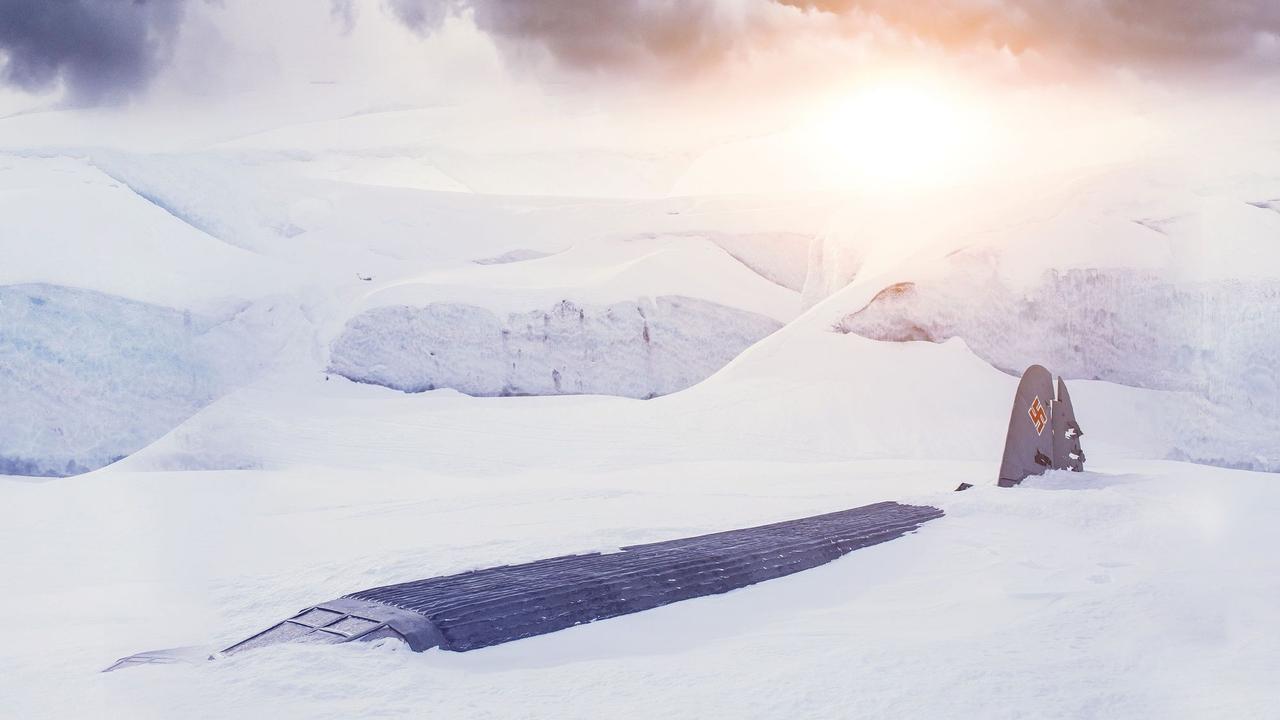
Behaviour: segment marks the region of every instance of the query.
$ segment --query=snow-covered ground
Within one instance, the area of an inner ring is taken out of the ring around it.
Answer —
[[[1155,460],[1168,450],[1146,414],[1169,393],[1098,382],[1071,383],[1091,462],[1087,474],[1052,474],[1007,491],[991,483],[1015,379],[987,365],[959,341],[886,343],[830,331],[805,317],[755,346],[707,381],[683,392],[647,401],[602,396],[475,398],[447,390],[411,395],[336,378],[263,378],[213,403],[157,443],[105,470],[50,482],[0,481],[0,542],[30,548],[0,560],[0,570],[19,590],[0,601],[15,624],[0,659],[17,715],[171,717],[527,716],[826,717],[1266,717],[1280,700],[1271,679],[1280,667],[1280,622],[1270,600],[1280,588],[1280,570],[1268,554],[1280,537],[1270,519],[1280,508],[1273,475]],[[467,654],[409,652],[395,645],[280,646],[196,666],[169,665],[98,674],[111,659],[143,649],[193,645],[215,650],[309,604],[359,588],[574,551],[605,549],[841,509],[885,499],[934,504],[948,513],[918,533],[783,580]],[[866,384],[851,367],[879,378]]]
[[[1010,493],[990,486],[991,463],[950,461],[745,462],[704,460],[562,468],[546,457],[476,479],[422,469],[296,467],[287,471],[98,473],[47,485],[5,482],[3,541],[32,549],[4,556],[3,571],[14,589],[1,600],[11,623],[1,660],[9,711],[20,717],[340,717],[363,716],[530,717],[668,716],[680,717],[1268,717],[1280,700],[1272,680],[1280,668],[1277,619],[1272,600],[1280,590],[1280,573],[1268,554],[1280,539],[1271,519],[1280,507],[1272,476],[1173,463],[1098,460],[1086,475],[1049,475]],[[910,537],[858,552],[823,568],[755,587],[470,653],[412,653],[396,645],[280,646],[197,666],[170,665],[98,674],[107,661],[144,648],[230,643],[305,605],[355,588],[578,550],[605,548],[811,514],[888,498],[937,504],[949,514]],[[968,493],[949,492],[961,480],[980,484]]]

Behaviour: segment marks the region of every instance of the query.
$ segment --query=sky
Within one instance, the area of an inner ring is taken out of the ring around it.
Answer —
[[[1268,74],[1280,67],[1280,5],[1269,0],[1235,0],[1207,3],[1196,0],[872,0],[616,0],[605,3],[582,0],[330,0],[328,16],[334,28],[349,35],[372,15],[388,16],[424,42],[431,42],[452,19],[463,19],[515,66],[554,67],[582,80],[647,76],[673,82],[795,45],[839,42],[866,49],[878,59],[935,51],[967,61],[1005,62],[1037,79],[1119,68],[1150,75],[1217,71]],[[237,14],[246,3],[187,0],[3,0],[0,4],[0,48],[4,52],[3,81],[11,87],[34,93],[60,87],[72,104],[118,103],[144,94],[160,73],[191,50],[216,62],[237,51],[234,24],[208,23],[209,14]],[[279,23],[254,40],[285,43],[315,33],[316,4],[285,0]]]
[[[868,172],[830,171],[817,184],[962,178],[1019,163],[1042,166],[1107,159],[1119,161],[1140,146],[1180,141],[1219,116],[1258,119],[1271,113],[1280,94],[1280,6],[1275,0],[918,0],[407,0],[0,0],[0,116],[70,113],[93,119],[54,137],[47,128],[30,136],[10,122],[11,136],[39,144],[119,144],[169,150],[314,119],[409,108],[466,108],[467,118],[485,117],[486,137],[469,121],[472,142],[510,143],[513,127],[532,144],[593,143],[643,152],[686,152],[703,158],[726,154],[723,146],[750,147],[750,154],[786,166],[825,156]],[[449,135],[439,127],[423,127],[424,137]]]

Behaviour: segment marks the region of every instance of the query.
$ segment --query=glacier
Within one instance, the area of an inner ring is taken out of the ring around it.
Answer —
[[[421,307],[393,306],[370,309],[350,319],[330,349],[329,371],[355,381],[380,385],[411,393],[448,387],[470,395],[489,396],[577,394],[607,394],[646,399],[682,390],[710,375],[748,347],[781,327],[780,321],[694,298],[661,295],[653,299],[599,306],[580,306],[565,300],[548,309],[498,316],[483,307],[442,303]]]
[[[0,406],[5,408],[6,421],[0,424],[0,474],[58,476],[87,472],[121,459],[153,441],[262,368],[275,349],[260,328],[277,308],[245,304],[227,317],[215,317],[81,289],[50,285],[0,286]]]

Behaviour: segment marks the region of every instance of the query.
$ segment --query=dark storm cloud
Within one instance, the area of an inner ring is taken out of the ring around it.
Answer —
[[[714,0],[385,0],[386,7],[406,26],[423,35],[434,31],[451,15],[470,14],[479,29],[495,38],[507,50],[541,49],[564,65],[583,69],[622,70],[647,65],[686,68],[724,56],[741,38],[743,29],[737,15],[728,11],[725,3]]]
[[[902,33],[952,49],[987,46],[1019,52],[1033,50],[1072,61],[1149,66],[1192,66],[1227,62],[1275,70],[1280,62],[1280,0],[920,0],[912,3],[895,0],[773,0],[781,4],[846,17],[853,21],[876,18]]]
[[[84,105],[125,100],[143,89],[168,57],[182,17],[186,0],[0,0],[0,80],[28,91],[45,91],[63,81],[69,102]]]

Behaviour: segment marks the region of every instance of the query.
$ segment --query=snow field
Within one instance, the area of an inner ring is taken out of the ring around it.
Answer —
[[[4,571],[23,586],[40,588],[0,661],[17,689],[13,709],[30,717],[121,713],[137,717],[341,717],[355,713],[488,717],[518,711],[523,717],[598,717],[601,711],[693,717],[861,716],[1074,717],[1265,717],[1277,700],[1270,678],[1277,671],[1276,618],[1267,600],[1280,588],[1280,574],[1260,557],[1280,539],[1266,518],[1280,509],[1268,476],[1173,463],[1119,462],[1082,475],[1050,474],[1011,492],[983,485],[964,493],[948,492],[960,481],[982,482],[993,471],[989,462],[918,461],[758,464],[724,461],[600,467],[588,472],[519,471],[478,484],[419,470],[398,473],[328,470],[215,474],[116,472],[109,487],[92,474],[51,487],[7,482],[0,492],[32,512],[5,517],[4,535],[62,533],[29,556],[5,556]],[[360,587],[579,550],[601,549],[811,514],[888,498],[937,504],[949,514],[909,536],[790,578],[466,654],[408,652],[395,645],[279,646],[199,666],[159,666],[103,675],[95,672],[116,656],[148,647],[233,641],[309,603]],[[32,524],[50,505],[59,505],[72,532]],[[88,586],[96,601],[77,614],[58,609]],[[211,540],[178,552],[164,539],[194,532]],[[727,673],[736,691],[723,692]]]

